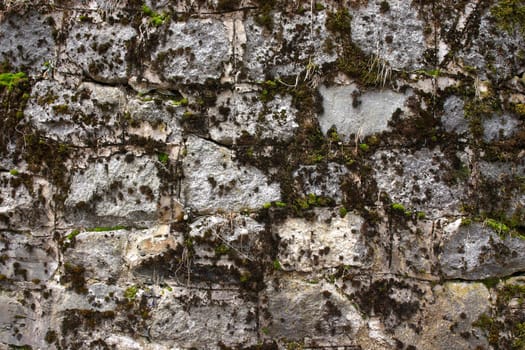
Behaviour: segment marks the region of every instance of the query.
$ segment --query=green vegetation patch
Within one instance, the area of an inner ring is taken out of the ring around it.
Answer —
[[[500,0],[498,4],[491,9],[491,14],[494,18],[498,27],[503,30],[511,34],[516,30],[519,30],[522,35],[525,34],[525,1],[521,0]]]
[[[22,83],[27,81],[27,77],[25,73],[21,72],[16,72],[18,73],[0,73],[0,86],[5,87],[7,87],[8,91],[12,91],[14,87],[15,87]]]

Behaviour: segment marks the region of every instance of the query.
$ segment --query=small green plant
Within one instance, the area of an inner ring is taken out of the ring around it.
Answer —
[[[282,269],[282,267],[278,259],[275,259],[273,262],[273,269],[278,271]]]
[[[13,176],[15,176],[19,175],[19,171],[15,169],[11,169],[9,173]]]
[[[321,11],[325,9],[325,6],[321,3],[315,3],[315,10],[317,11]]]
[[[0,86],[7,87],[8,91],[12,91],[14,87],[18,86],[20,83],[25,82],[27,81],[27,77],[25,73],[21,72],[16,72],[18,73],[0,73]]]
[[[341,218],[344,218],[347,214],[347,209],[343,206],[339,208],[339,214]]]
[[[173,100],[171,101],[174,106],[187,106],[189,103],[188,99],[184,97],[185,98],[183,98],[179,100]]]
[[[277,207],[282,208],[286,207],[288,205],[285,203],[280,201],[276,201],[275,204]]]
[[[265,209],[269,209],[270,208],[272,204],[269,202],[267,202],[263,204],[263,208]]]
[[[70,233],[68,235],[67,234],[65,238],[70,241],[74,238],[79,234],[80,234],[80,230],[76,229],[74,230]]]
[[[261,331],[264,335],[268,335],[269,333],[269,329],[267,327],[263,327],[262,326]]]
[[[138,287],[134,285],[127,288],[124,293],[124,297],[125,297],[130,300],[134,300],[135,299],[138,292]]]
[[[359,144],[359,147],[361,151],[365,152],[369,151],[370,147],[366,143],[363,143]]]
[[[251,274],[248,272],[246,272],[240,275],[240,281],[241,283],[245,283],[249,282],[250,278],[251,278]]]
[[[157,156],[159,163],[160,161],[163,165],[167,165],[169,161],[169,155],[165,153],[159,153]]]
[[[341,9],[334,13],[332,12],[328,13],[326,22],[326,26],[328,30],[334,33],[346,34],[350,35],[351,31],[351,23],[352,17],[346,9]]]
[[[222,244],[218,245],[220,246],[215,247],[215,254],[218,256],[224,255],[228,253],[230,250],[230,248],[226,245],[222,243]]]
[[[472,219],[468,217],[466,217],[461,219],[461,224],[459,225],[464,226],[468,226],[472,224]]]
[[[508,234],[510,231],[509,227],[505,224],[501,222],[490,218],[485,220],[485,224],[493,230],[499,234]]]
[[[145,4],[143,4],[142,7],[142,11],[145,15],[149,17],[149,23],[156,27],[160,26],[164,23],[168,16],[165,14],[160,14],[154,11],[149,7]]]
[[[525,3],[521,0],[500,0],[491,10],[491,14],[494,18],[498,27],[503,30],[511,34],[516,30],[518,30],[523,34],[525,34]]]
[[[417,211],[416,217],[417,215],[417,219],[422,220],[426,218],[426,214],[423,212],[419,211],[418,213]]]

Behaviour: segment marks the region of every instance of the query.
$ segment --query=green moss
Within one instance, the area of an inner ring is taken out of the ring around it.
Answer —
[[[61,104],[59,105],[54,105],[52,108],[55,113],[60,114],[67,114],[69,110],[69,106],[65,104]]]
[[[65,237],[67,240],[71,240],[77,236],[79,233],[80,235],[80,230],[76,229],[74,230]]]
[[[281,264],[280,264],[279,260],[275,259],[273,262],[273,269],[276,270],[281,270],[282,268]]]
[[[130,300],[134,300],[135,299],[138,292],[138,287],[134,285],[127,288],[124,292],[124,297],[125,297]]]
[[[285,203],[280,201],[276,201],[275,204],[277,207],[282,208],[286,207],[288,205]]]
[[[267,202],[263,204],[263,208],[265,209],[269,209],[270,208],[272,204],[269,202]]]
[[[359,147],[361,151],[365,152],[369,151],[370,147],[365,143],[361,143],[360,145],[359,143]]]
[[[222,243],[214,249],[216,255],[219,256],[227,254],[230,250],[230,248],[226,245],[223,243]]]
[[[315,6],[315,11],[321,11],[325,9],[325,6],[321,3],[316,2],[314,8]]]
[[[157,157],[159,162],[160,162],[164,165],[167,165],[169,161],[169,155],[165,153],[158,153]]]
[[[491,14],[494,18],[498,27],[503,30],[511,34],[516,30],[519,30],[522,35],[525,34],[525,4],[523,0],[499,0],[496,6],[492,7]]]
[[[493,230],[497,233],[501,235],[502,234],[507,234],[511,231],[510,230],[508,226],[502,222],[489,218],[490,219],[486,219],[484,223]]]
[[[9,173],[13,176],[15,176],[19,175],[19,171],[15,169],[11,169]]]
[[[326,24],[326,28],[330,31],[334,33],[342,34],[350,36],[351,32],[351,23],[352,17],[349,13],[347,9],[340,9],[336,12],[329,12],[327,16]]]
[[[399,211],[404,213],[406,210],[404,206],[402,204],[398,203],[393,203],[391,206],[391,208],[395,211]]]
[[[142,10],[143,14],[149,17],[149,23],[154,26],[157,27],[163,24],[167,20],[168,16],[165,14],[160,14],[154,11],[149,7],[145,4],[142,5]]]
[[[183,98],[179,100],[172,100],[172,104],[175,106],[186,106],[190,103],[189,102],[187,98]]]
[[[500,282],[500,278],[496,277],[490,277],[483,280],[482,281],[483,284],[489,289],[495,288],[498,284]]]
[[[12,91],[15,87],[22,83],[27,81],[27,77],[25,73],[21,72],[16,72],[18,73],[0,73],[0,87],[7,87],[8,91]]]
[[[342,207],[340,207],[339,210],[339,214],[341,218],[344,218],[347,214],[348,211],[347,210],[344,206]]]

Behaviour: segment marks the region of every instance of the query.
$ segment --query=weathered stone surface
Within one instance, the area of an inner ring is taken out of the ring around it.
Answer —
[[[464,101],[456,96],[451,96],[444,101],[443,108],[443,115],[441,118],[444,127],[446,131],[450,132],[454,132],[461,135],[468,131],[468,122],[464,115]]]
[[[131,218],[135,222],[142,220],[154,220],[156,217],[159,194],[160,179],[157,175],[155,160],[147,157],[135,157],[131,154],[125,155],[114,155],[98,162],[89,164],[85,169],[78,169],[73,176],[71,183],[71,189],[65,202],[70,209],[70,217],[75,219],[77,223],[84,225],[92,225],[93,216],[101,218],[107,217],[105,225],[112,225],[126,223]],[[86,211],[86,205],[90,210]]]
[[[49,65],[54,57],[55,42],[53,34],[52,18],[43,14],[35,12],[31,12],[23,15],[12,13],[0,23],[0,42],[2,42],[0,49],[0,62],[9,62],[11,65],[26,68],[23,70],[36,74],[44,73],[46,61]]]
[[[177,347],[189,348],[193,347],[202,348],[219,348],[221,344],[228,347],[239,343],[248,346],[257,344],[256,309],[256,304],[244,299],[236,291],[189,291],[182,288],[175,288],[169,297],[164,297],[159,303],[159,307],[152,315],[152,321],[150,331],[151,338],[157,342],[171,344]]]
[[[331,127],[335,126],[339,134],[347,140],[352,134],[359,138],[384,131],[389,129],[388,123],[391,119],[392,115],[398,108],[402,109],[407,95],[388,90],[377,91],[373,91],[361,93],[355,83],[347,86],[343,86],[327,87],[321,86],[319,90],[323,98],[323,103],[324,113],[319,117],[319,121],[322,131],[326,134]]]
[[[75,237],[75,243],[64,252],[64,263],[82,267],[84,278],[88,280],[114,282],[116,281],[123,270],[123,257],[127,243],[127,230],[111,230],[102,232],[82,232]]]
[[[482,283],[447,282],[443,286],[439,285],[433,288],[432,292],[434,301],[427,308],[420,326],[420,333],[424,336],[417,336],[416,332],[408,327],[400,327],[396,332],[396,338],[405,344],[411,344],[417,348],[440,349],[455,348],[474,349],[489,346],[480,332],[472,329],[472,325],[482,313],[487,312],[490,296],[489,291]],[[446,337],[442,336],[447,333]]]
[[[124,105],[126,100],[123,91],[117,87],[103,86],[91,83],[83,83],[76,88],[61,84],[51,80],[44,80],[36,84],[35,91],[26,109],[25,114],[33,126],[47,136],[58,141],[76,145],[83,146],[101,143],[117,142],[122,133],[120,126],[119,114],[121,105]]]
[[[227,29],[223,22],[213,19],[195,20],[191,19],[186,22],[172,22],[168,30],[168,35],[166,39],[153,54],[152,58],[159,74],[166,80],[173,80],[185,83],[203,83],[208,79],[219,79],[224,72],[224,64],[229,61],[229,44]]]
[[[314,222],[298,219],[290,219],[277,228],[277,233],[280,239],[278,259],[285,271],[311,271],[326,268],[331,268],[343,265],[348,266],[368,267],[370,263],[367,258],[369,252],[361,231],[364,219],[356,214],[348,213],[343,219],[338,216],[332,217],[333,213],[329,211],[319,210]]]
[[[393,203],[399,203],[409,210],[421,211],[428,215],[437,216],[458,213],[461,198],[464,193],[456,186],[449,185],[442,180],[444,173],[441,167],[448,164],[440,150],[421,149],[413,154],[385,151],[380,151],[374,155],[375,165],[375,177],[379,190],[387,194]]]
[[[0,348],[65,349],[320,349],[512,349],[524,344],[523,328],[525,187],[524,139],[525,91],[522,54],[524,5],[519,1],[333,1],[123,1],[8,1],[0,3]],[[28,79],[16,80],[19,71],[26,73]]]
[[[484,131],[483,136],[484,140],[488,142],[502,139],[506,139],[512,137],[515,133],[519,124],[519,121],[513,118],[508,115],[502,115],[500,116],[496,115],[491,118],[484,121],[483,126]]]
[[[261,171],[255,168],[239,166],[232,158],[232,151],[208,141],[195,137],[189,137],[187,141],[187,155],[183,161],[183,169],[185,176],[182,186],[185,205],[204,213],[218,211],[237,211],[250,208],[254,209],[261,208],[264,203],[280,199],[280,190],[278,185],[270,182]]]
[[[312,166],[302,166],[294,172],[294,179],[305,195],[313,194],[319,197],[321,196],[330,198],[336,201],[336,203],[340,203],[343,197],[343,193],[341,190],[341,186],[346,178],[350,175],[347,168],[337,163],[329,163],[325,166]]]
[[[355,345],[353,338],[363,325],[364,321],[360,313],[333,285],[322,282],[314,284],[298,279],[283,276],[277,281],[270,284],[264,292],[263,300],[267,301],[268,313],[271,319],[262,321],[263,324],[267,324],[267,337],[280,338],[309,345],[318,344],[322,346],[350,346]],[[322,335],[327,333],[332,335],[327,338]]]
[[[423,54],[427,47],[423,33],[425,24],[419,17],[415,7],[411,3],[401,0],[388,1],[388,7],[382,14],[383,3],[377,2],[369,2],[367,6],[359,9],[356,13],[352,13],[352,40],[368,53],[376,54],[394,68],[412,70],[422,67]]]
[[[224,94],[219,97],[217,102],[218,108],[213,110],[211,114],[214,122],[210,127],[210,137],[216,141],[225,144],[232,144],[238,139],[247,134],[262,139],[275,139],[281,141],[286,141],[292,138],[298,126],[295,120],[296,109],[291,106],[291,97],[277,96],[271,101],[265,105],[258,99],[258,94],[251,92],[233,92]]]
[[[329,37],[325,27],[326,17],[326,11],[316,11],[312,14],[308,9],[303,15],[296,15],[284,21],[281,13],[270,13],[271,20],[278,24],[271,31],[258,25],[251,16],[244,22],[244,29],[246,33],[246,47],[242,64],[246,66],[249,79],[253,81],[263,80],[268,72],[274,75],[283,77],[300,74],[307,69],[309,64],[313,67],[318,67],[326,63],[334,62],[337,57],[334,51],[329,53],[324,48],[325,40]],[[296,81],[287,81],[292,85]]]
[[[125,26],[117,24],[111,25],[104,22],[98,23],[91,23],[77,23],[69,30],[68,35],[65,41],[65,48],[59,56],[60,62],[57,68],[58,72],[64,74],[73,74],[86,75],[97,81],[108,83],[126,83],[128,76],[127,49],[133,38],[137,36],[135,29],[130,26]]]
[[[27,345],[37,347],[44,347],[45,345],[42,336],[45,331],[43,327],[46,326],[38,321],[38,314],[14,298],[2,295],[0,298],[0,341],[4,344],[11,344],[15,346],[22,346]]]
[[[508,237],[502,238],[492,229],[480,223],[474,223],[470,225],[462,226],[461,220],[457,220],[444,228],[446,235],[443,242],[442,251],[439,258],[442,273],[449,278],[458,278],[470,280],[475,279],[482,279],[490,277],[504,277],[525,269],[525,258],[522,253],[525,246],[525,240],[519,237]]]

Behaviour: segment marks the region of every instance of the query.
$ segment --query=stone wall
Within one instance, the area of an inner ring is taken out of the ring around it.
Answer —
[[[43,1],[9,0],[0,5],[0,348],[25,349],[521,349],[525,348],[525,74],[525,2],[518,0],[439,1],[405,0],[284,1],[280,0],[123,0]]]

